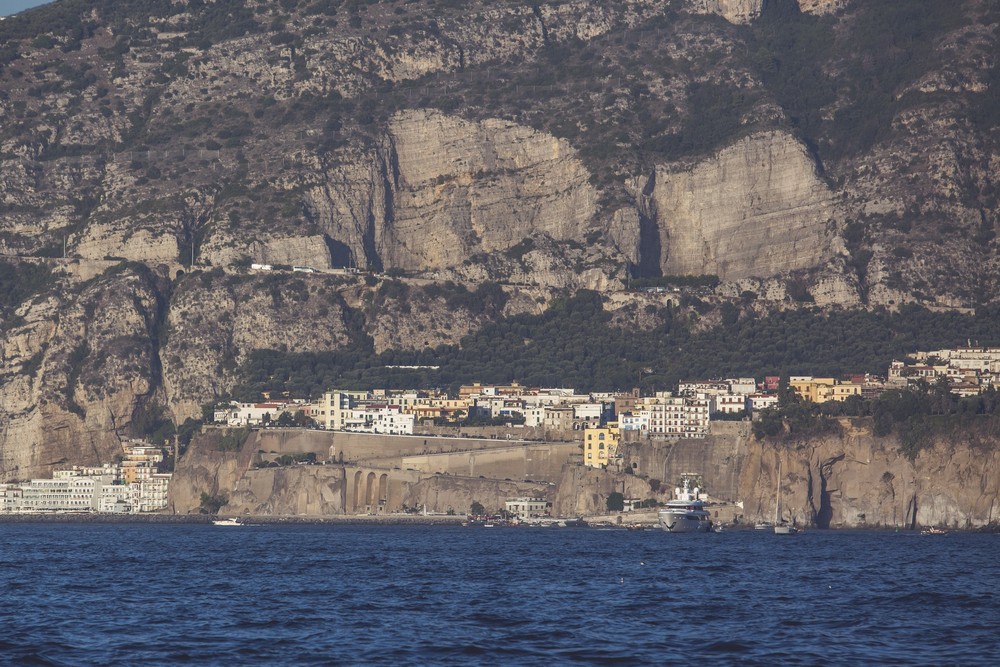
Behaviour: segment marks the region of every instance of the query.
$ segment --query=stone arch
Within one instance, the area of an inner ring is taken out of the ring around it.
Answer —
[[[352,510],[358,511],[362,503],[361,491],[362,481],[362,470],[357,470],[354,476],[353,503]]]
[[[381,509],[386,509],[388,498],[388,473],[382,473],[378,479],[378,504]]]
[[[376,506],[376,497],[375,495],[377,491],[376,482],[376,472],[369,472],[367,476],[365,499],[365,503],[370,510]]]

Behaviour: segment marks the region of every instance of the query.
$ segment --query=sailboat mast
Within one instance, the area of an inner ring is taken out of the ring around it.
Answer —
[[[780,509],[780,492],[781,470],[781,462],[779,458],[778,467],[777,479],[776,492],[776,498],[775,515],[774,522],[776,526],[779,523]]]

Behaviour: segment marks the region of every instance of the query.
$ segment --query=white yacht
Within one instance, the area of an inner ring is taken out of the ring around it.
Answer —
[[[213,525],[220,526],[240,526],[244,525],[241,519],[236,517],[229,517],[231,518],[220,519],[216,519],[212,521]]]
[[[709,511],[705,509],[706,503],[700,499],[700,488],[692,484],[697,475],[691,474],[683,474],[680,486],[675,488],[675,499],[667,502],[664,507],[659,510],[658,517],[661,528],[669,532],[709,532],[712,527]]]

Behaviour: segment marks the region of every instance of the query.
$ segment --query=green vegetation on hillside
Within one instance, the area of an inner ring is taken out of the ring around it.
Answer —
[[[721,307],[723,326],[696,334],[672,306],[662,309],[660,326],[648,331],[627,331],[612,325],[599,294],[583,290],[572,297],[556,300],[544,314],[504,318],[463,339],[459,345],[418,351],[390,350],[378,356],[368,340],[334,353],[285,353],[272,350],[256,350],[242,369],[243,382],[235,390],[237,398],[256,399],[263,390],[312,398],[333,387],[356,388],[451,387],[474,380],[499,383],[515,380],[530,386],[571,386],[580,390],[623,390],[641,384],[644,389],[672,389],[681,378],[807,374],[836,377],[849,372],[885,373],[890,362],[919,350],[962,345],[970,339],[988,343],[1000,341],[1000,313],[994,308],[979,309],[977,316],[933,312],[912,305],[896,312],[851,310],[823,314],[815,310],[786,311],[765,317],[741,317],[732,303]],[[385,367],[389,365],[441,366],[414,370]],[[695,305],[707,314],[714,306],[699,302]]]
[[[54,280],[51,270],[45,264],[19,263],[0,261],[0,322],[5,328],[9,328],[11,318],[16,308],[29,298],[49,288]]]
[[[932,386],[924,383],[911,388],[887,391],[876,399],[868,400],[853,396],[842,402],[832,401],[818,405],[798,398],[793,391],[783,392],[779,408],[765,410],[752,426],[756,439],[808,436],[838,431],[837,417],[871,417],[873,434],[882,438],[894,432],[898,435],[902,451],[912,460],[923,449],[931,445],[936,437],[949,434],[974,446],[996,440],[979,438],[984,433],[996,433],[1000,426],[1000,394],[992,386],[978,396],[962,398],[952,393],[948,382],[943,378]]]
[[[902,110],[927,97],[903,91],[940,63],[940,54],[933,48],[935,40],[969,20],[956,5],[935,0],[908,0],[904,2],[855,2],[841,27],[834,18],[801,14],[796,0],[772,0],[759,20],[751,25],[753,49],[749,55],[767,90],[773,94],[786,113],[789,122],[825,161],[854,156],[867,150],[893,132],[891,120]]]

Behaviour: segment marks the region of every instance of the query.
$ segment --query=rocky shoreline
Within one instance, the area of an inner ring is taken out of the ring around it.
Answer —
[[[37,514],[0,514],[0,524],[54,523],[131,524],[209,524],[218,519],[231,518],[226,515],[192,514],[88,514],[54,514],[41,513]],[[252,516],[248,515],[238,517],[249,525],[292,524],[371,525],[401,525],[440,526],[459,525],[468,518],[461,515],[402,515],[283,516],[267,515]],[[602,528],[641,528],[645,530],[657,530],[656,524],[617,524],[610,521],[598,521],[593,517],[588,517],[588,521],[581,527]],[[806,532],[899,532],[908,530],[900,528],[882,528],[872,527],[831,528],[827,529],[806,528]],[[947,532],[1000,534],[1000,523],[969,529],[948,529]],[[751,524],[737,526],[726,524],[724,532],[754,532]]]

